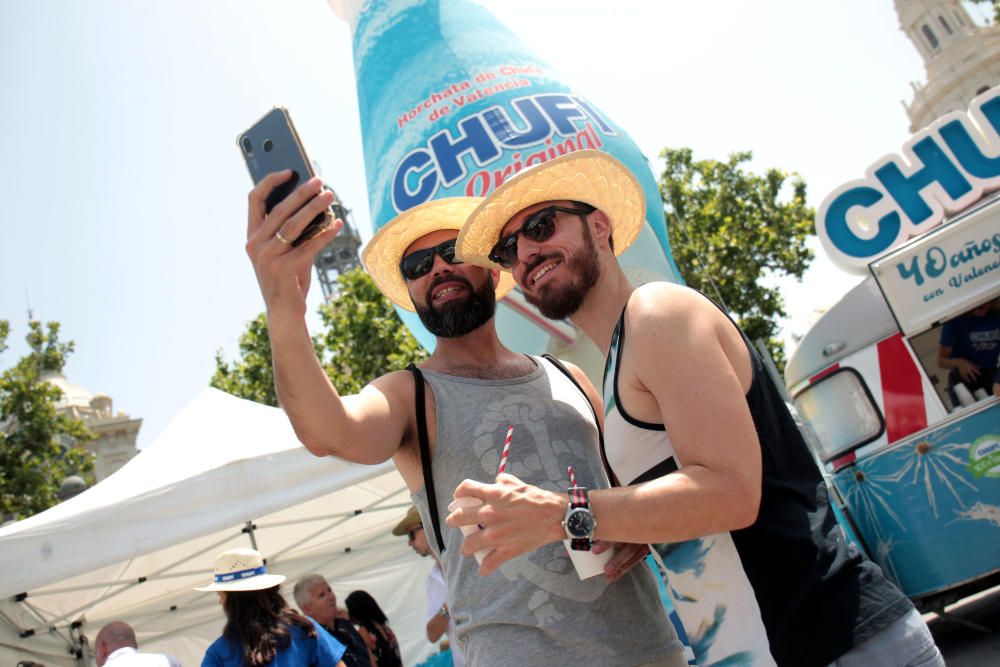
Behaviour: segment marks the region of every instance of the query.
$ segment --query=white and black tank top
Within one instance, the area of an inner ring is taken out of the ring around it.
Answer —
[[[747,528],[679,543],[654,545],[666,567],[670,593],[699,664],[825,666],[911,609],[910,601],[885,579],[878,567],[846,543],[829,503],[825,483],[781,396],[758,355],[741,332],[752,360],[753,379],[746,397],[760,443],[762,459],[762,494],[758,519]],[[619,398],[618,377],[622,355],[627,346],[624,309],[613,335],[604,375],[606,457],[618,480],[629,486],[672,473],[683,466],[669,438],[669,425],[642,422],[631,416]]]

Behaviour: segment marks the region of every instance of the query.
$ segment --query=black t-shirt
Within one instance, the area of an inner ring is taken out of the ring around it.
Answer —
[[[346,647],[346,651],[342,659],[347,667],[374,667],[369,659],[368,649],[363,639],[350,621],[338,617],[334,622],[334,627],[325,627],[331,634]]]

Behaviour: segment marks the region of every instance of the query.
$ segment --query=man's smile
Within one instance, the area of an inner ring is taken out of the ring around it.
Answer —
[[[458,297],[464,292],[468,291],[466,285],[462,282],[454,280],[448,280],[438,285],[434,286],[431,291],[431,298],[434,303],[441,303]]]

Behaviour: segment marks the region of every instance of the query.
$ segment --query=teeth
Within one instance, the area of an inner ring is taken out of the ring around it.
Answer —
[[[558,262],[554,262],[544,266],[535,273],[532,278],[532,284],[535,284],[539,279],[552,270],[558,265]]]
[[[449,287],[451,288],[446,288],[436,293],[434,298],[437,299],[447,295],[453,292],[457,292],[461,289],[458,287]]]

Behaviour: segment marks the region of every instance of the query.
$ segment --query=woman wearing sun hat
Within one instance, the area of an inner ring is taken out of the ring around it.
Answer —
[[[306,667],[345,667],[341,659],[346,649],[313,620],[298,613],[289,606],[279,592],[279,586],[285,579],[284,575],[267,574],[261,554],[254,549],[238,548],[223,552],[216,558],[213,583],[194,590],[218,592],[227,620],[223,633],[208,649],[202,663],[202,667]]]

